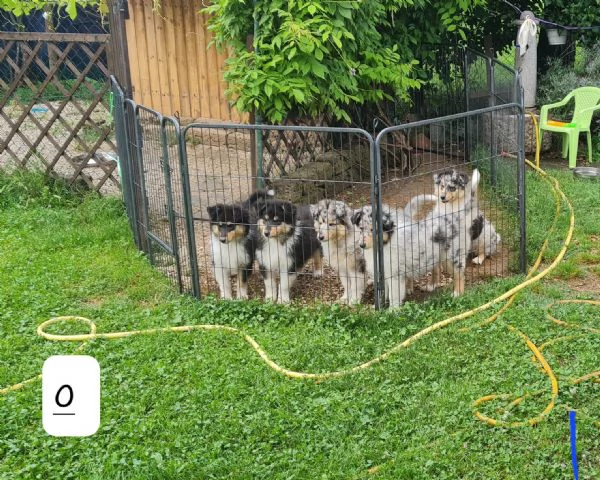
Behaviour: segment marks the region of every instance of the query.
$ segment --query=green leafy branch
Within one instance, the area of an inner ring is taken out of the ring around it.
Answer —
[[[422,44],[439,41],[444,34],[455,32],[462,37],[466,36],[461,13],[473,3],[481,2],[439,0],[432,4],[423,0],[323,1],[309,0],[217,0],[202,11],[210,15],[209,28],[214,34],[214,42],[220,48],[227,48],[229,59],[226,65],[225,79],[228,83],[227,95],[241,113],[254,111],[270,122],[281,122],[291,115],[316,116],[327,112],[337,120],[350,122],[351,106],[393,98],[408,101],[408,91],[422,86],[416,52]],[[425,12],[431,17],[424,21]]]

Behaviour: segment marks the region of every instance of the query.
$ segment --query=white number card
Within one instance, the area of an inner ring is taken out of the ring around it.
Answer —
[[[96,359],[90,356],[80,355],[50,356],[44,363],[42,373],[42,413],[43,427],[48,434],[54,436],[91,436],[98,430],[100,423],[100,367]]]

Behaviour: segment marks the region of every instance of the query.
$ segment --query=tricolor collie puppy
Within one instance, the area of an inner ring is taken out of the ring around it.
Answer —
[[[314,261],[315,272],[322,272],[322,249],[314,229],[314,225],[309,207],[297,207],[290,202],[279,200],[269,200],[258,205],[257,240],[256,258],[265,282],[265,300],[275,301],[279,303],[288,303],[290,299],[290,292],[299,272],[312,257]]]
[[[423,275],[442,264],[454,277],[454,296],[460,296],[464,291],[464,271],[471,242],[473,220],[478,216],[477,193],[480,176],[478,171],[474,169],[471,182],[466,185],[461,207],[454,212],[449,212],[436,216],[430,216],[418,221],[412,221],[406,217],[405,212],[401,215],[393,215],[389,209],[382,211],[383,241],[383,258],[385,278],[385,293],[391,307],[396,307],[402,304],[406,295],[407,282]],[[353,221],[360,230],[360,246],[365,249],[365,260],[373,256],[366,252],[374,244],[372,206],[365,206],[353,215]],[[373,268],[372,262],[367,261],[367,271]]]
[[[314,226],[323,249],[323,255],[327,263],[337,272],[344,288],[344,293],[340,300],[349,303],[359,303],[365,290],[367,280],[363,250],[359,246],[359,231],[351,221],[351,217],[354,212],[344,201],[324,199],[311,206],[314,222]]]
[[[225,299],[233,299],[231,276],[236,276],[236,289],[238,298],[248,298],[247,281],[252,271],[256,246],[256,232],[252,225],[254,221],[256,207],[274,195],[272,190],[260,190],[252,194],[247,200],[240,204],[218,204],[206,207],[210,219],[211,237],[211,249],[213,273],[220,289],[221,297]]]

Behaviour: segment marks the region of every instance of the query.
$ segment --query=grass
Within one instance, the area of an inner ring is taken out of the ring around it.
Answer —
[[[549,302],[577,296],[566,287],[561,272],[527,290],[499,320],[483,328],[484,314],[430,334],[379,364],[361,373],[321,382],[288,379],[268,368],[239,336],[217,331],[151,335],[89,342],[80,353],[95,356],[102,368],[102,422],[97,434],[86,438],[49,437],[42,428],[40,381],[0,397],[0,479],[198,479],[203,478],[410,479],[542,479],[571,477],[567,407],[578,410],[578,444],[580,479],[600,477],[600,397],[597,383],[569,384],[569,380],[597,369],[598,336],[585,335],[547,347],[543,352],[560,381],[557,404],[549,416],[534,427],[493,428],[475,419],[471,402],[487,394],[541,392],[504,415],[507,422],[534,418],[550,401],[549,379],[531,362],[531,352],[508,324],[526,333],[537,344],[572,333],[546,320],[543,308]],[[409,302],[396,313],[322,305],[285,307],[255,302],[223,302],[210,298],[199,302],[179,294],[134,248],[123,207],[118,200],[88,196],[82,197],[34,175],[0,176],[0,389],[39,374],[44,360],[53,354],[74,354],[79,344],[45,341],[35,334],[38,323],[57,315],[81,315],[94,319],[100,332],[203,323],[232,325],[252,335],[279,364],[302,371],[323,372],[344,368],[369,360],[433,323],[493,299],[523,279],[501,279],[469,289],[465,296],[453,300],[446,290],[422,303]],[[575,180],[566,172],[554,172],[576,207],[576,236],[564,263],[587,270],[599,265],[592,238],[599,235],[597,184]],[[535,175],[527,176],[531,250],[537,250],[553,219],[553,197]],[[597,309],[586,305],[565,305],[552,311],[558,317],[597,328]],[[545,259],[547,263],[557,253],[567,224],[563,213]],[[500,420],[505,402],[483,404],[481,412]],[[84,326],[68,325],[51,330],[85,334]]]

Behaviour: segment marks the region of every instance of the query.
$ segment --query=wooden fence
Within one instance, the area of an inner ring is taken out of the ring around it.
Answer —
[[[183,119],[206,119],[228,121],[240,121],[241,117],[237,111],[230,107],[225,97],[226,84],[223,78],[223,69],[226,55],[218,52],[214,46],[207,48],[212,37],[207,28],[207,16],[199,13],[203,1],[195,0],[162,0],[159,12],[152,9],[153,2],[145,0],[128,0],[128,17],[125,21],[127,36],[127,45],[132,88],[135,101],[159,111],[166,115],[174,115]]]
[[[11,171],[16,168],[45,171],[49,175],[62,177],[71,183],[81,183],[105,193],[115,193],[120,185],[117,173],[116,146],[114,142],[108,79],[110,74],[106,54],[111,35],[32,32],[0,32],[0,132],[0,170]]]

